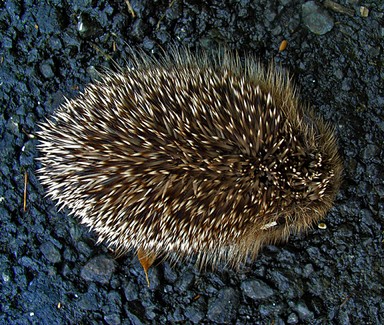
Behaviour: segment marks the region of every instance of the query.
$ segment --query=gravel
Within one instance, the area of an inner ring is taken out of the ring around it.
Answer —
[[[384,92],[383,48],[384,40],[384,7],[378,0],[363,1],[369,16],[361,17],[359,1],[340,1],[344,9],[320,2],[292,0],[274,1],[206,1],[130,0],[135,17],[130,12],[125,1],[39,1],[1,1],[0,8],[0,246],[0,324],[162,324],[166,323],[303,324],[384,324],[384,255],[383,251],[384,223]],[[148,289],[141,266],[133,253],[119,258],[103,244],[97,246],[95,236],[64,211],[60,211],[47,199],[36,177],[38,166],[35,134],[38,122],[49,116],[65,99],[74,97],[91,81],[97,79],[97,71],[127,65],[127,47],[140,48],[154,56],[174,44],[215,50],[222,45],[257,56],[264,65],[273,62],[290,71],[294,81],[300,90],[300,98],[316,108],[317,112],[336,127],[345,168],[343,185],[334,207],[325,219],[326,229],[315,228],[305,234],[292,237],[287,244],[265,247],[259,257],[234,270],[222,265],[215,270],[199,270],[192,262],[156,263],[148,273],[152,284]],[[25,172],[28,176],[26,212],[23,207]],[[279,44],[285,39],[288,43],[286,50],[278,53]]]
[[[320,7],[313,1],[307,1],[302,6],[302,12],[303,22],[308,28],[312,33],[319,35],[323,35],[331,31],[334,26],[334,22],[333,18],[329,15],[327,11],[324,10]]]

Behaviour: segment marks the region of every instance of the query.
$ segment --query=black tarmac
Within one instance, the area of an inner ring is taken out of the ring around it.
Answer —
[[[382,1],[337,0],[333,1],[275,0],[204,1],[180,0],[50,1],[15,0],[0,2],[0,282],[0,324],[261,324],[384,324],[384,152],[384,5]],[[119,258],[103,244],[96,245],[95,236],[64,211],[58,211],[53,202],[44,198],[44,190],[35,176],[38,166],[35,134],[38,122],[51,115],[64,99],[74,97],[106,67],[112,69],[128,63],[128,47],[139,48],[155,56],[175,44],[210,50],[225,46],[258,57],[263,64],[274,62],[288,70],[300,91],[300,98],[315,107],[319,114],[336,127],[345,170],[343,186],[334,206],[324,221],[326,229],[316,227],[307,234],[292,237],[287,244],[266,247],[255,261],[251,261],[236,271],[221,265],[215,270],[198,270],[193,262],[170,265],[166,262],[157,264],[150,270],[151,287],[147,287],[143,270],[133,253]],[[289,43],[282,53],[278,50],[283,39]],[[29,176],[25,193],[25,175]],[[26,212],[23,204],[26,192]]]

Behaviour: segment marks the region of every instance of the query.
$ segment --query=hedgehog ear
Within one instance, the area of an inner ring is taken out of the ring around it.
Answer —
[[[157,256],[155,253],[146,251],[146,250],[141,247],[140,247],[137,252],[137,254],[139,261],[143,268],[148,286],[149,288],[150,284],[150,283],[148,275],[148,271],[154,262],[156,260]]]

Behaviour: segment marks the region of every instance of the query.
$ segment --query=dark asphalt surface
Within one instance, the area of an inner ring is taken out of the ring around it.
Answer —
[[[384,324],[384,255],[383,251],[384,197],[383,141],[384,137],[384,53],[384,4],[380,1],[339,1],[344,7],[340,9],[328,1],[303,5],[304,1],[184,1],[130,1],[135,17],[130,12],[125,1],[1,1],[0,6],[0,227],[0,324],[194,324],[201,323],[268,324]],[[139,48],[154,55],[174,44],[213,49],[222,45],[257,56],[264,65],[274,61],[289,70],[303,100],[313,105],[322,116],[336,127],[345,168],[343,185],[334,207],[324,221],[326,229],[315,228],[307,234],[292,237],[287,244],[266,247],[256,261],[251,261],[238,271],[221,266],[216,270],[199,270],[191,263],[159,263],[150,270],[151,287],[147,288],[144,275],[134,254],[118,258],[102,244],[95,244],[95,236],[64,211],[58,212],[53,203],[44,198],[44,190],[36,178],[35,172],[38,167],[35,134],[38,122],[49,116],[66,97],[73,97],[105,67],[114,69],[114,61],[123,67],[127,61],[127,47]],[[24,174],[28,173],[27,212],[23,212]],[[288,48],[279,54],[278,49],[283,39],[288,41]]]

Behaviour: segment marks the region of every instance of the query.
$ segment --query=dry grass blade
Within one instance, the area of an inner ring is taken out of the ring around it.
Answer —
[[[139,261],[142,266],[145,273],[146,279],[149,288],[150,284],[150,283],[148,275],[148,271],[156,259],[156,254],[145,251],[143,248],[139,248],[137,252],[137,254]]]
[[[125,0],[125,2],[128,8],[128,10],[133,18],[135,18],[135,16],[136,16],[132,6],[131,5],[129,1],[130,0]]]
[[[23,211],[26,212],[27,196],[27,190],[28,176],[27,171],[25,171],[24,184],[24,189],[23,206]]]

